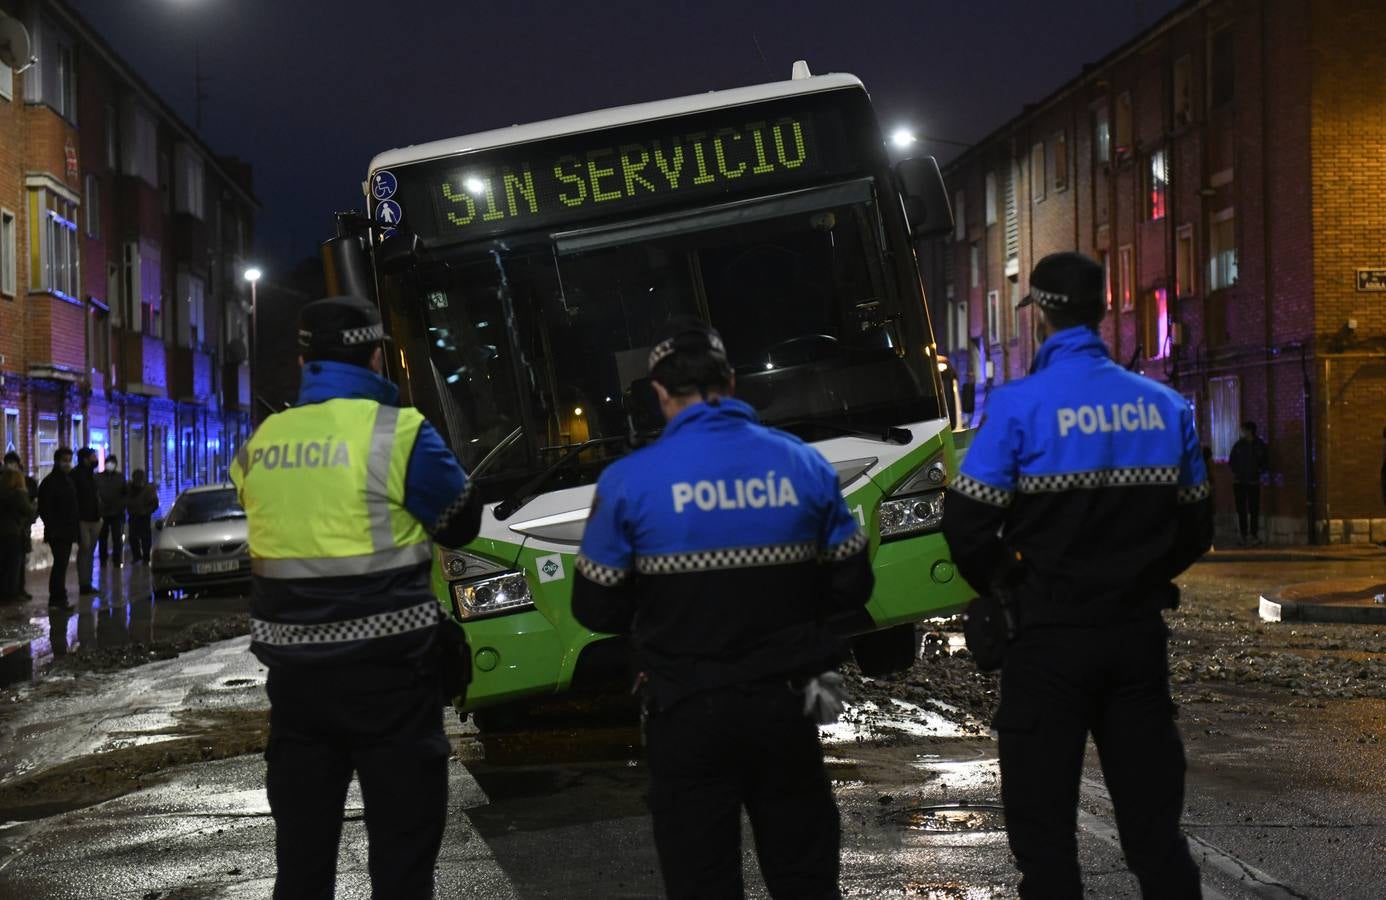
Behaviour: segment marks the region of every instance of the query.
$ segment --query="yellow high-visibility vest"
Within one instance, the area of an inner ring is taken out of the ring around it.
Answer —
[[[413,566],[430,560],[431,549],[425,528],[404,506],[406,474],[412,450],[424,419],[416,409],[387,406],[371,400],[340,398],[290,409],[267,417],[239,452],[231,473],[247,515],[253,574],[261,578],[290,579],[362,575]]]

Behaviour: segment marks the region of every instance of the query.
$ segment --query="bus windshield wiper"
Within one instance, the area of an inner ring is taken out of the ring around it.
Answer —
[[[554,462],[516,490],[513,494],[496,505],[493,512],[496,519],[504,521],[526,504],[562,469],[580,456],[582,452],[593,447],[628,441],[629,435],[614,435],[591,439],[572,445]]]
[[[772,427],[787,430],[797,426],[813,426],[835,431],[841,434],[861,437],[888,443],[904,445],[909,444],[913,439],[913,434],[909,429],[893,426],[883,426],[867,427],[852,425],[838,420],[806,418],[776,423],[767,423]]]

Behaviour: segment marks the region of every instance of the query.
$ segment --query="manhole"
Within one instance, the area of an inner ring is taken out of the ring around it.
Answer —
[[[983,832],[1004,830],[1005,824],[1002,806],[995,804],[940,804],[903,809],[889,815],[884,819],[910,830],[938,833]]]

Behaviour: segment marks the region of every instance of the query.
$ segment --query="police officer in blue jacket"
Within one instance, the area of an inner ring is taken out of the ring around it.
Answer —
[[[1114,364],[1096,328],[1105,312],[1103,267],[1076,252],[1042,258],[1032,273],[1028,298],[1043,314],[1045,337],[1029,377],[993,390],[982,425],[947,496],[943,532],[963,576],[980,591],[1004,591],[1016,616],[1017,634],[1005,650],[997,715],[1002,788],[1009,840],[1022,874],[1021,897],[1076,898],[1083,895],[1076,845],[1076,810],[1087,735],[1095,741],[1127,861],[1147,898],[1200,897],[1200,877],[1179,826],[1183,803],[1185,759],[1168,686],[1167,629],[1160,612],[1177,604],[1178,592],[1171,582],[1210,547],[1212,534],[1210,489],[1190,407],[1178,393]]]
[[[741,808],[749,813],[764,881],[774,897],[838,898],[839,820],[813,718],[807,714],[805,696],[840,659],[840,642],[823,624],[833,615],[861,610],[873,588],[865,535],[846,507],[834,470],[817,451],[788,434],[763,426],[750,406],[733,398],[734,376],[719,334],[696,318],[672,321],[649,354],[650,375],[667,424],[659,441],[612,464],[601,476],[577,564],[572,611],[583,625],[597,631],[629,634],[646,677],[647,741],[654,834],[668,895],[673,898],[741,898]]]

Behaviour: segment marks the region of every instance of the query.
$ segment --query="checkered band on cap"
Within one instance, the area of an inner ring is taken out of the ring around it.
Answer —
[[[648,358],[648,369],[653,370],[657,364],[676,352],[677,336],[664,340],[651,349]],[[725,356],[725,345],[718,335],[708,333],[706,336],[712,351]]]
[[[841,562],[864,550],[868,544],[868,538],[864,531],[858,529],[855,533],[835,546],[829,548],[822,554],[821,559],[826,562]]]
[[[1014,492],[1001,489],[960,473],[949,485],[949,490],[974,500],[994,506],[1005,508],[1009,506],[1013,499]]]
[[[1192,504],[1206,499],[1211,496],[1211,486],[1209,482],[1205,481],[1197,485],[1180,487],[1177,493],[1177,502],[1181,504]]]
[[[334,643],[378,639],[433,627],[438,623],[441,609],[437,602],[431,600],[412,607],[355,619],[305,625],[270,622],[258,619],[251,619],[252,641],[277,646]]]
[[[1049,309],[1062,307],[1072,302],[1072,298],[1066,294],[1048,291],[1032,286],[1030,294],[1041,307]]]
[[[385,336],[383,325],[378,323],[377,324],[344,330],[341,334],[341,340],[344,345],[349,346],[383,340]]]
[[[579,574],[594,583],[604,587],[616,587],[625,581],[629,575],[628,571],[598,563],[580,554],[575,558],[575,567]]]
[[[656,575],[684,574],[694,572],[785,565],[817,561],[818,549],[815,543],[797,543],[752,547],[733,548],[637,557],[636,568],[641,574]]]
[[[1178,466],[1166,467],[1138,467],[1092,470],[1080,472],[1045,475],[1022,475],[1017,480],[1017,489],[1023,493],[1037,493],[1109,487],[1136,486],[1172,486],[1177,484],[1179,473]]]

